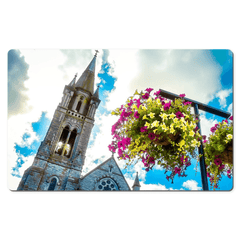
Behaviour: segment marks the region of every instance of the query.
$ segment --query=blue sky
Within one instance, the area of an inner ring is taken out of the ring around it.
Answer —
[[[164,50],[114,50],[102,50],[98,56],[96,84],[100,84],[100,95],[101,103],[96,113],[96,119],[88,147],[84,174],[112,155],[108,151],[107,147],[111,139],[110,133],[111,127],[115,120],[110,114],[112,110],[125,102],[128,96],[133,94],[135,89],[143,90],[147,87],[153,87],[156,91],[160,88],[177,94],[185,93],[187,97],[226,111],[232,111],[233,96],[232,85],[232,53],[228,50],[214,50],[210,51],[190,50],[176,50],[172,51]],[[9,130],[9,143],[10,160],[9,179],[14,178],[14,186],[16,186],[26,168],[31,165],[35,154],[49,127],[52,115],[57,105],[61,101],[63,86],[71,81],[76,71],[81,74],[93,57],[94,51],[86,50],[52,51],[47,62],[39,51],[10,50],[9,55],[9,123],[9,128],[17,122],[21,124],[22,130],[17,130],[18,137],[14,140],[14,128]],[[188,176],[184,178],[175,178],[173,184],[167,181],[164,171],[157,169],[146,173],[141,163],[124,171],[124,163],[117,160],[130,186],[134,179],[137,170],[138,171],[143,190],[171,189],[182,190],[201,189],[201,179],[199,169],[196,173],[196,160],[193,160],[186,173]],[[207,114],[203,114],[202,127],[203,134],[208,134],[211,126],[216,120],[221,122],[222,118]],[[231,190],[233,181],[224,176],[220,184],[220,190]],[[49,78],[44,81],[53,83],[48,88],[42,84],[43,78],[37,78],[42,70],[48,70]],[[37,96],[37,87],[45,90],[44,96],[51,99],[51,107],[46,99],[40,102]],[[56,87],[53,98],[52,87]],[[47,53],[45,49],[45,58]]]

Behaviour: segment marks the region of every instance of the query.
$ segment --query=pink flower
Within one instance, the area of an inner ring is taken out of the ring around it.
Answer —
[[[181,170],[181,168],[175,167],[174,171],[176,174],[180,174]]]
[[[209,130],[213,133],[217,130],[216,127],[213,127]]]
[[[203,143],[206,143],[207,141],[208,140],[204,140]]]
[[[215,164],[217,165],[221,165],[222,163],[221,159],[220,158],[216,158],[214,161]]]
[[[148,161],[149,163],[154,164],[155,164],[155,162],[154,157],[150,157]]]
[[[209,172],[207,172],[207,177],[209,177],[210,179],[211,176]]]
[[[119,150],[121,147],[123,151],[124,150],[126,149],[125,143],[123,141],[119,141],[121,142],[118,142],[118,146]]]
[[[206,140],[206,135],[202,135],[203,140]]]
[[[186,105],[191,105],[193,103],[191,102],[187,101],[182,104]]]
[[[232,116],[228,119],[231,120],[233,121],[233,116]]]
[[[129,108],[133,103],[133,100],[130,100],[130,102],[128,104]]]
[[[166,176],[166,178],[169,182],[169,176]]]
[[[181,94],[178,96],[182,98],[186,96],[185,94]]]
[[[129,145],[131,142],[131,138],[124,138],[123,137],[122,142],[124,145]]]
[[[148,136],[150,140],[154,140],[155,139],[155,135],[152,131],[151,134],[150,132]]]
[[[227,171],[227,174],[231,174],[231,170],[229,168]]]
[[[155,92],[154,95],[159,96],[161,91],[159,90]]]
[[[164,111],[168,110],[170,108],[171,104],[171,102],[167,103],[164,105]]]
[[[177,113],[175,113],[176,116],[179,120],[181,117],[185,117],[184,116],[179,110]]]
[[[137,120],[138,119],[140,115],[137,110],[136,112],[135,110],[134,116]]]
[[[119,147],[118,152],[119,157],[122,157],[123,152]]]
[[[146,168],[145,171],[148,172],[149,170],[149,168]]]
[[[144,91],[148,91],[146,92],[151,93],[151,90],[152,92],[153,88],[148,88]]]
[[[142,132],[147,132],[148,130],[147,131],[147,126],[143,126],[145,127],[141,127],[140,130]]]
[[[142,98],[144,99],[148,99],[149,97],[149,93],[147,93],[143,95]]]
[[[220,165],[219,170],[220,170],[224,169],[225,165]]]

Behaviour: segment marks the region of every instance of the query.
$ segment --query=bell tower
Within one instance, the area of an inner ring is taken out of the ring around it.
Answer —
[[[84,163],[86,151],[90,136],[94,123],[95,112],[100,103],[99,94],[99,86],[94,93],[95,67],[97,54],[97,50],[92,60],[77,81],[77,73],[71,82],[64,87],[62,100],[57,107],[47,133],[39,148],[32,165],[25,171],[17,190],[77,190],[78,182],[81,175],[82,169]]]

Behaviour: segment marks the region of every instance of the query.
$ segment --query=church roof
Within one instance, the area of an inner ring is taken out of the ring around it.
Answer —
[[[111,157],[102,163],[82,177],[81,178],[80,177],[81,181],[85,179],[86,177],[90,175],[98,169],[105,170],[105,171],[110,168],[108,167],[112,165],[113,169],[113,175],[116,174],[122,177],[122,180],[123,178],[125,182],[128,187],[129,190],[131,190],[123,174],[122,173],[122,172],[115,160],[113,156]],[[111,164],[108,164],[109,163]]]
[[[88,66],[82,74],[75,85],[75,87],[80,87],[86,90],[87,90],[93,94],[94,90],[95,71],[96,59],[97,53],[96,53],[93,58],[89,65]]]

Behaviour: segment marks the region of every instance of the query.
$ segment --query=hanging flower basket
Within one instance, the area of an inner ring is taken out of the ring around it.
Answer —
[[[224,120],[220,123],[211,128],[211,134],[208,140],[204,139],[204,149],[206,166],[207,174],[210,180],[211,186],[214,190],[218,188],[219,184],[223,174],[226,174],[230,179],[232,175],[233,163],[233,121],[232,123],[233,118],[232,116],[228,119]]]
[[[232,165],[230,164],[233,164],[233,143],[232,141],[230,142],[229,143],[222,154],[221,157],[224,163]]]
[[[110,151],[118,153],[118,158],[126,161],[126,166],[139,161],[142,161],[146,171],[151,170],[156,164],[165,169],[165,173],[170,172],[170,175],[167,175],[167,179],[173,179],[175,175],[182,176],[186,176],[185,171],[191,164],[190,157],[196,157],[196,147],[200,146],[201,137],[197,125],[197,120],[190,112],[191,103],[184,100],[185,93],[180,96],[172,102],[160,96],[160,90],[151,95],[153,89],[148,88],[143,92],[139,93],[137,92],[127,100],[126,104],[112,112],[113,115],[120,116],[118,120],[112,127],[113,142],[108,146]]]

